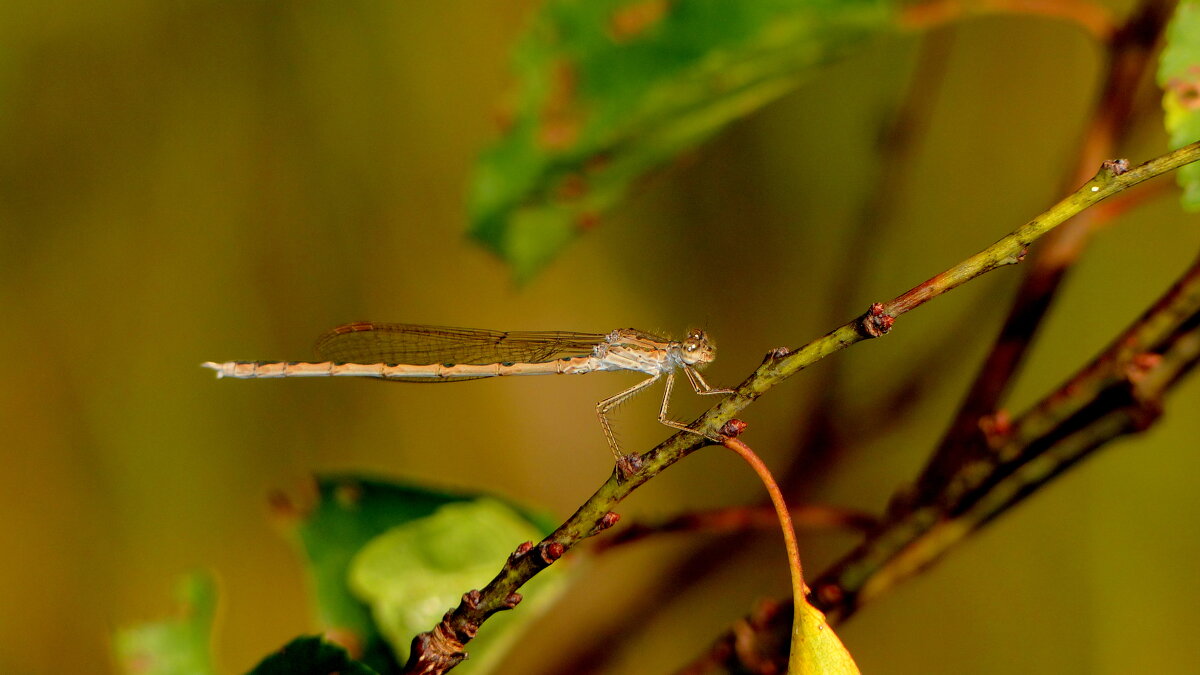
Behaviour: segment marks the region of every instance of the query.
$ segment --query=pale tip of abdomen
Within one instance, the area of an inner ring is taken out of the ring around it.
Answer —
[[[208,368],[216,371],[216,377],[219,379],[223,378],[225,373],[224,372],[223,364],[218,363],[214,362],[205,362],[201,364],[201,367]]]

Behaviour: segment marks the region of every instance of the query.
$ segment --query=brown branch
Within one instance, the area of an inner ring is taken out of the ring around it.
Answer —
[[[1200,362],[1200,258],[1179,281],[1093,361],[994,438],[992,457],[959,470],[935,503],[900,514],[812,583],[814,605],[830,614],[830,620],[845,620],[864,604],[932,564],[954,546],[1101,447],[1118,438],[1146,430],[1159,418],[1165,394]],[[683,672],[695,673],[738,672],[743,665],[732,645],[738,641],[778,646],[768,664],[779,668],[787,651],[785,637],[792,619],[784,602],[775,602],[776,611],[740,622]],[[744,634],[750,626],[757,634],[751,639]],[[763,653],[755,652],[755,663],[763,663]]]
[[[1032,260],[996,342],[983,364],[941,442],[918,480],[915,495],[903,497],[922,503],[936,493],[960,465],[972,461],[987,452],[981,421],[996,411],[1012,382],[1069,270],[1083,252],[1092,235],[1106,220],[1099,209],[1084,212],[1050,234]],[[1137,14],[1111,36],[1103,89],[1084,139],[1072,184],[1082,181],[1103,157],[1112,156],[1117,140],[1127,129],[1137,88],[1152,63],[1152,50],[1167,21],[1170,3],[1156,1],[1144,4]]]
[[[894,520],[813,583],[819,606],[847,616],[863,603],[935,560],[957,541],[970,534],[1103,444],[1120,436],[1145,430],[1158,418],[1163,394],[1197,363],[1196,341],[1200,339],[1200,258],[1161,299],[1093,361],[1055,391],[990,439],[990,455],[960,468],[931,503],[896,516]]]

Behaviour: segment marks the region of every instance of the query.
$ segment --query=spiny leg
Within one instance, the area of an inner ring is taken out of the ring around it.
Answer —
[[[655,375],[611,397],[602,401],[597,404],[597,413],[604,433],[616,460],[616,464],[620,477],[628,477],[637,472],[638,468],[632,458],[621,453],[619,446],[613,433],[607,415],[613,408],[623,403],[636,394],[653,384],[659,379],[660,375]],[[668,375],[668,387],[670,383],[670,375]]]
[[[674,373],[667,373],[664,395],[658,421],[666,426],[705,437],[715,441],[720,441],[720,439],[696,430],[687,425],[668,418],[668,407],[674,383]],[[710,387],[697,370],[684,365],[684,371],[697,394],[705,395],[733,393],[733,389],[717,389]]]
[[[667,373],[663,399],[658,418],[661,423],[669,427],[688,432],[700,435],[704,435],[685,424],[668,418],[668,410],[670,398],[674,384],[674,373]]]

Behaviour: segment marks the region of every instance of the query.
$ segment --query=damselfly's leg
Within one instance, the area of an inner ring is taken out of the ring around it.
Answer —
[[[667,373],[664,391],[664,395],[658,418],[661,423],[669,427],[699,435],[704,435],[685,424],[668,418],[668,409],[670,398],[674,384],[674,373]]]
[[[684,366],[683,369],[688,378],[690,383],[697,394],[702,395],[729,394],[734,392],[734,389],[724,388],[713,388],[705,381],[700,372],[689,366]]]
[[[659,421],[666,426],[698,435],[704,436],[710,440],[719,441],[719,439],[696,430],[687,425],[668,418],[668,407],[674,383],[674,373],[667,373],[664,396],[659,416]],[[724,394],[733,393],[733,389],[715,389],[708,385],[697,371],[690,367],[685,366],[684,371],[697,394],[705,395],[712,394]]]
[[[620,476],[627,477],[635,473],[637,469],[630,457],[621,453],[619,446],[613,433],[607,415],[611,410],[654,383],[659,379],[660,375],[655,375],[611,397],[602,401],[597,404],[597,412],[601,425],[614,456]]]

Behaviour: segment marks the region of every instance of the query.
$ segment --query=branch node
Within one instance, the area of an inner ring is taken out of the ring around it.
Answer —
[[[513,609],[522,601],[523,597],[520,593],[513,592],[507,595],[504,600],[503,609]]]
[[[772,363],[789,355],[792,351],[789,347],[783,346],[785,347],[777,347],[772,349],[765,354],[762,363],[767,364]]]
[[[519,545],[511,555],[510,553],[509,560],[510,564],[514,563],[527,554],[533,547],[532,541],[526,541]]]
[[[1163,358],[1162,354],[1151,352],[1143,352],[1133,356],[1127,365],[1125,371],[1125,376],[1131,383],[1136,385],[1141,382],[1152,369],[1156,367],[1162,362]]]
[[[448,612],[432,631],[419,634],[413,638],[410,647],[410,656],[403,672],[409,675],[435,675],[446,672],[468,658],[464,645],[464,641],[458,637],[450,624],[450,613]],[[475,630],[470,630],[472,637]]]
[[[1028,246],[1023,246],[1019,252],[1014,255],[1007,256],[1000,259],[997,263],[997,267],[1022,263],[1027,255],[1028,251]]]
[[[1119,176],[1129,171],[1130,165],[1128,159],[1121,158],[1119,159],[1113,159],[1105,160],[1102,164],[1102,169],[1114,177]]]
[[[872,304],[867,313],[862,316],[858,323],[862,333],[865,337],[872,338],[880,337],[887,334],[891,329],[895,321],[895,317],[885,312],[883,304],[878,302]]]
[[[640,455],[634,454],[622,454],[617,460],[615,468],[618,483],[621,483],[638,473],[641,469],[643,465],[643,461]]]
[[[815,605],[824,611],[843,605],[847,595],[841,586],[836,583],[824,583],[816,586],[813,590],[812,595],[812,599]]]
[[[722,437],[729,438],[736,438],[748,428],[748,424],[740,419],[734,418],[725,423],[718,432]]]
[[[558,542],[544,542],[538,546],[542,561],[548,566],[557,560],[563,555],[565,548],[563,544]]]
[[[1130,396],[1134,403],[1129,415],[1137,431],[1146,431],[1163,413],[1161,400],[1156,392],[1145,391],[1143,384],[1152,371],[1162,363],[1164,355],[1153,352],[1142,352],[1133,356],[1124,368],[1124,376],[1129,388]]]
[[[479,606],[481,598],[481,594],[479,590],[473,589],[463,594],[461,599],[462,603],[472,611],[477,610]]]
[[[983,434],[989,448],[997,450],[1005,445],[1011,437],[1013,430],[1012,418],[1008,410],[1002,409],[992,414],[980,417],[978,423],[979,429]]]
[[[592,536],[610,528],[620,520],[620,515],[612,511],[608,511],[596,522],[591,532]]]

